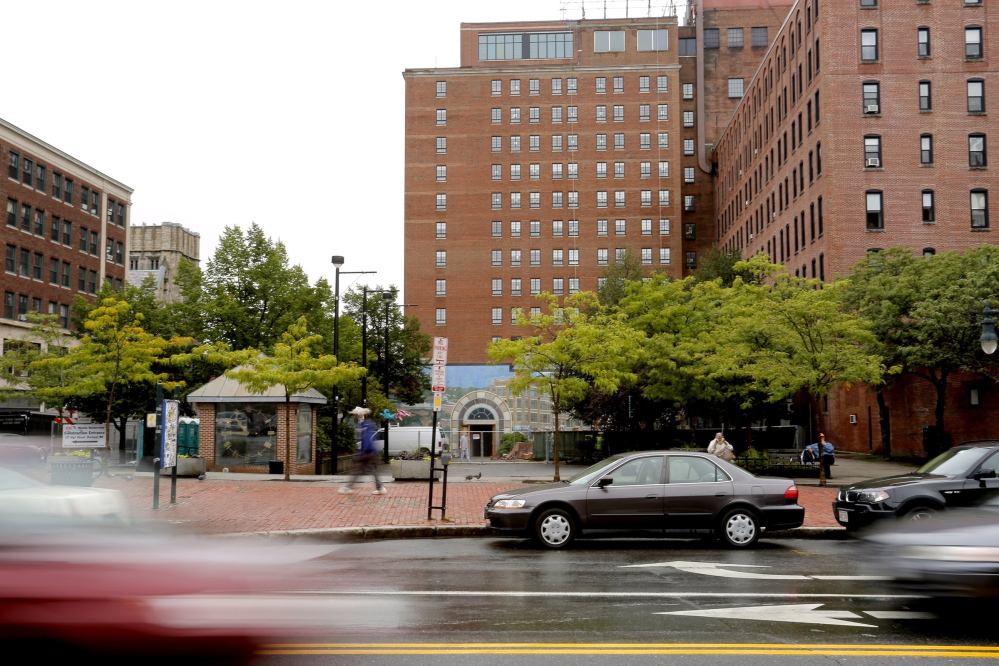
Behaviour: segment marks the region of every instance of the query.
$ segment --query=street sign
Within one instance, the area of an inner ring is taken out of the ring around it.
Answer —
[[[162,410],[162,430],[160,466],[163,470],[176,466],[179,427],[179,400],[164,400]]]
[[[434,365],[447,365],[448,338],[444,337],[434,337],[432,356],[432,361]]]
[[[446,386],[446,366],[442,365],[434,365],[432,368],[432,391],[435,393],[444,393]]]
[[[62,444],[64,448],[106,448],[106,432],[104,424],[91,424],[64,424],[63,429]]]
[[[433,412],[440,412],[442,404],[444,393],[442,392],[434,392],[433,405]]]

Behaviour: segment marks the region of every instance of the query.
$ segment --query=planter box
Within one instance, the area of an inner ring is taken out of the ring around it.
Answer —
[[[196,477],[206,473],[206,458],[187,458],[177,457],[177,473],[178,477]]]
[[[430,460],[390,460],[392,477],[398,480],[413,479],[424,480],[428,480],[430,475]],[[441,479],[441,472],[435,472],[435,479]]]

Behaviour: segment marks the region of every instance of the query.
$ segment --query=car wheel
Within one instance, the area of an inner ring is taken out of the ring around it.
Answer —
[[[535,535],[541,544],[547,548],[554,549],[565,548],[575,537],[576,528],[572,518],[567,512],[561,509],[549,509],[540,514],[535,523]]]
[[[726,513],[721,522],[719,531],[721,539],[730,547],[739,548],[746,548],[752,546],[759,537],[760,529],[757,518],[752,512],[742,509],[737,509]]]
[[[933,508],[926,506],[916,506],[906,512],[901,518],[905,522],[910,524],[915,523],[920,523],[934,520],[938,518],[939,511]]]

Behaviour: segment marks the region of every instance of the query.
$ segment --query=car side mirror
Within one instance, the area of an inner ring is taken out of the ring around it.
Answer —
[[[613,477],[603,477],[598,480],[597,486],[602,489],[609,485],[613,484]]]
[[[984,479],[996,478],[996,469],[990,469],[988,470],[983,470],[975,473],[973,478],[976,480],[981,481],[981,487],[985,487]]]

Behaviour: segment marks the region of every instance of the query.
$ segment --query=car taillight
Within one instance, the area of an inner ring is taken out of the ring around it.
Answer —
[[[797,500],[799,495],[798,490],[796,485],[792,485],[787,489],[783,495],[784,499],[793,500]]]

